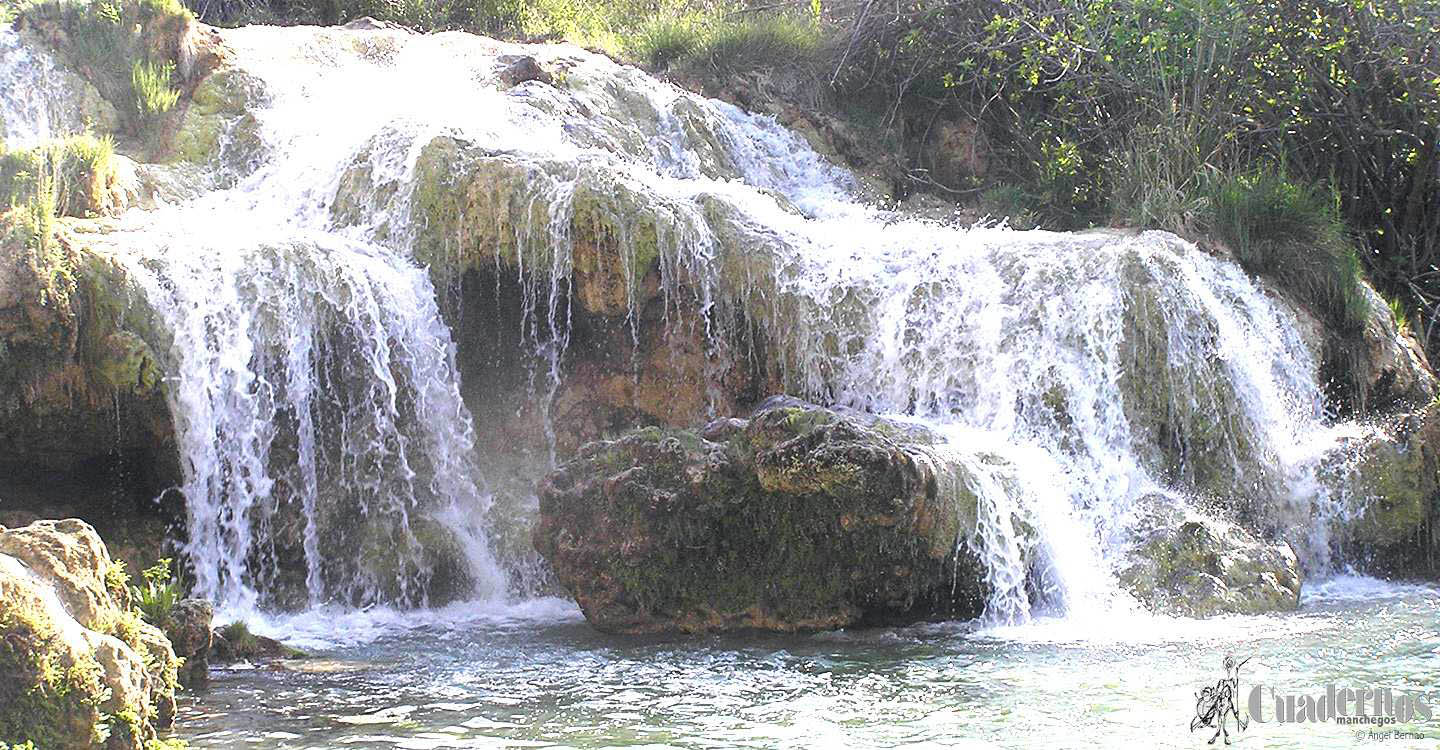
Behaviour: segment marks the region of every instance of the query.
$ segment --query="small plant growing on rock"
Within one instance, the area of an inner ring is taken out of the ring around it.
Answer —
[[[157,63],[137,60],[132,67],[131,78],[135,110],[143,120],[151,121],[170,111],[178,101],[180,92],[171,86],[174,68],[171,62]]]
[[[180,586],[172,575],[170,558],[161,558],[156,564],[144,571],[142,575],[145,582],[144,587],[131,587],[132,595],[137,607],[147,622],[162,627],[169,617],[171,611],[181,597]]]

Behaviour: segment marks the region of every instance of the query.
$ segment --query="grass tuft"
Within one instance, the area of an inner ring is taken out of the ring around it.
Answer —
[[[1339,213],[1334,193],[1321,187],[1292,180],[1281,171],[1272,169],[1215,178],[1207,190],[1209,229],[1234,249],[1238,261],[1251,273],[1268,276],[1314,305],[1338,331],[1353,332],[1362,329],[1368,312],[1361,288],[1363,270],[1354,244]]]
[[[815,58],[823,43],[823,37],[820,27],[812,17],[783,13],[754,16],[737,22],[720,24],[711,28],[690,56],[694,62],[719,72],[732,73],[765,68],[781,68],[802,63]]]
[[[705,28],[700,20],[692,16],[671,15],[652,19],[642,26],[627,47],[627,53],[647,66],[658,69],[664,69],[689,58],[702,46],[705,35]]]
[[[179,100],[180,92],[171,85],[174,68],[173,63],[168,62],[158,63],[137,60],[133,63],[131,71],[131,83],[134,100],[134,111],[143,121],[152,122],[171,110]]]

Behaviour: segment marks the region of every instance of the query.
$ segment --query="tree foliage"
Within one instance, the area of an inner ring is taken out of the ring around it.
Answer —
[[[944,107],[980,123],[1001,168],[995,179],[1023,187],[1048,224],[1066,227],[1138,217],[1144,224],[1183,226],[1214,205],[1210,187],[1220,179],[1236,190],[1236,177],[1262,168],[1337,195],[1339,215],[1362,243],[1364,265],[1379,285],[1425,309],[1433,321],[1440,294],[1440,174],[1437,170],[1437,137],[1440,133],[1440,3],[1429,0],[1003,0],[981,3],[958,0],[846,1],[829,9],[845,35],[832,69],[832,82],[843,90],[880,90],[901,107]]]

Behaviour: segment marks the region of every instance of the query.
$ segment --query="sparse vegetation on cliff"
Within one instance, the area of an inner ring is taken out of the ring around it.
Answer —
[[[169,111],[181,96],[175,80],[175,70],[181,56],[185,35],[194,17],[179,0],[48,0],[19,6],[20,15],[63,36],[66,42],[59,49],[98,90],[128,118],[131,130],[139,135],[154,126],[157,117]]]

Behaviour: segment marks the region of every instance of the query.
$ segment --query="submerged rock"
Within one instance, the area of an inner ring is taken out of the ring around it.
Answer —
[[[1127,565],[1118,572],[1119,583],[1156,612],[1201,618],[1222,613],[1252,614],[1292,610],[1298,606],[1301,578],[1299,563],[1294,552],[1286,542],[1268,542],[1229,521],[1205,516],[1166,496],[1157,494],[1141,498]]]
[[[156,728],[168,726],[174,717],[177,661],[168,639],[131,609],[123,573],[113,563],[94,529],[80,520],[41,521],[19,529],[0,528],[0,744],[33,741],[41,748],[141,749],[156,737]]]
[[[533,541],[596,628],[612,632],[749,630],[798,631],[978,614],[982,600],[980,570],[964,541],[976,524],[976,499],[955,476],[960,469],[937,460],[928,449],[929,435],[883,422],[840,413],[789,399],[771,399],[744,424],[731,419],[705,429],[705,438],[691,431],[645,428],[617,440],[590,444],[541,483],[541,515]]]

